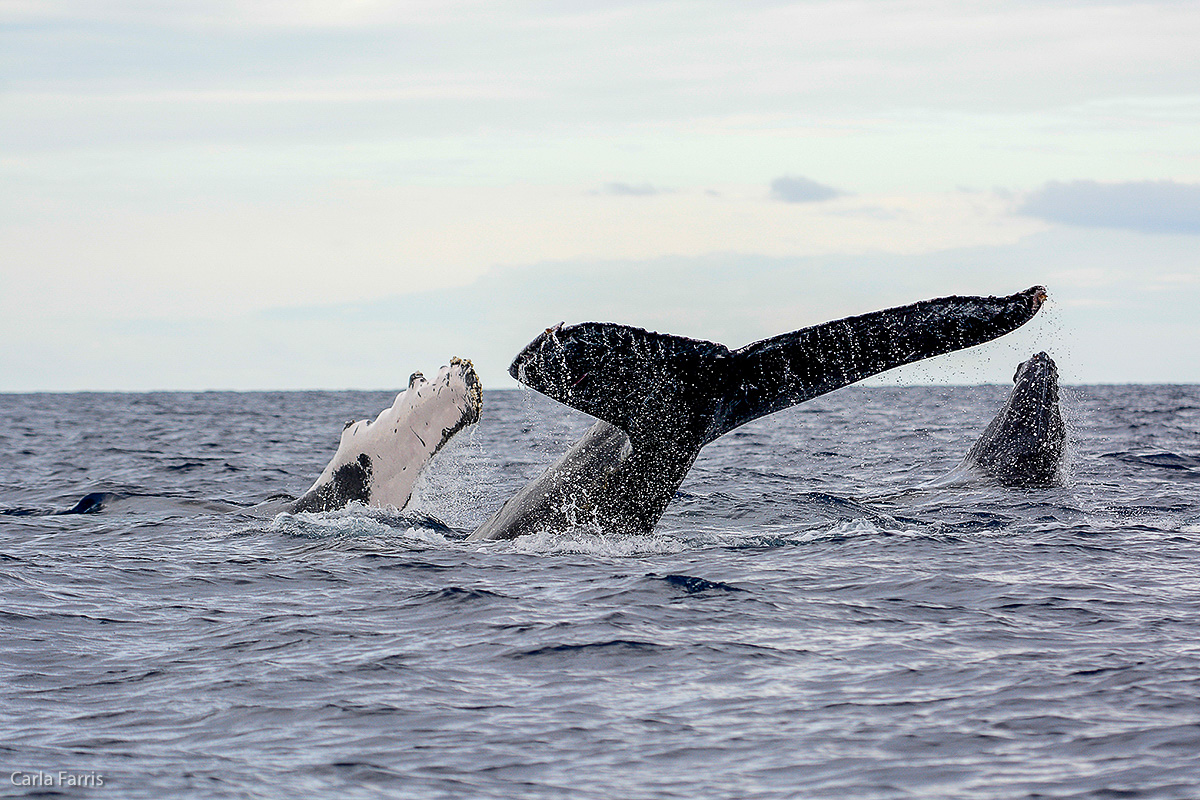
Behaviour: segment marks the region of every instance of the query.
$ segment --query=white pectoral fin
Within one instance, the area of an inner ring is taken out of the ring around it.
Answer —
[[[347,424],[341,434],[338,448],[333,458],[309,491],[294,504],[294,510],[323,511],[339,508],[352,501],[364,502],[372,506],[403,508],[408,502],[417,477],[442,444],[457,430],[478,419],[482,400],[478,380],[470,363],[456,358],[443,368],[434,382],[429,382],[419,373],[414,373],[406,390],[397,395],[393,403],[372,421],[361,420]]]
[[[359,435],[360,443],[371,454],[374,472],[370,505],[403,508],[409,499],[418,476],[447,439],[464,426],[478,420],[481,403],[479,384],[470,362],[453,359],[450,365],[442,368],[432,382],[416,374],[407,390],[399,395],[390,408],[386,410]]]

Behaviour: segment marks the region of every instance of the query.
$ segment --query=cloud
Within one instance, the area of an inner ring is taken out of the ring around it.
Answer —
[[[651,196],[663,193],[663,190],[648,183],[634,184],[615,182],[606,184],[602,191],[605,194],[620,196]]]
[[[828,212],[834,216],[871,220],[883,222],[901,220],[911,220],[915,217],[911,212],[904,209],[868,205],[860,207],[844,209]]]
[[[807,178],[801,177],[782,176],[772,181],[771,186],[771,196],[777,200],[789,203],[796,203],[819,202],[835,198],[842,195],[841,191],[821,184]]]
[[[1150,181],[1104,184],[1086,180],[1070,182],[1052,182],[1028,196],[1018,210],[1023,214],[1052,222],[1084,227],[1115,228],[1151,233],[1200,234],[1200,185],[1179,183],[1171,181]]]

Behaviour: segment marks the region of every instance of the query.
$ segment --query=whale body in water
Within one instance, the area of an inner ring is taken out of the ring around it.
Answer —
[[[825,323],[760,341],[734,351],[720,344],[609,323],[591,323],[547,329],[518,354],[508,371],[523,384],[600,420],[554,464],[501,507],[469,538],[479,540],[510,539],[525,534],[587,526],[609,533],[647,533],[653,529],[704,445],[745,423],[898,366],[986,342],[1013,330],[1030,320],[1046,300],[1045,288],[1037,286],[1007,297],[945,297]]]
[[[1063,469],[1066,446],[1066,433],[1060,411],[1057,367],[1052,358],[1043,351],[1019,365],[1014,375],[1014,386],[1001,409],[952,474],[980,473],[1002,485],[1013,487],[1058,486],[1064,480]]]

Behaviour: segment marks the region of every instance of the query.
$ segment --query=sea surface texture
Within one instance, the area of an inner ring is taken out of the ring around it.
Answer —
[[[219,393],[0,395],[0,795],[135,798],[1187,798],[1200,798],[1200,386],[1067,387],[1063,405],[1072,430],[1069,482],[1064,488],[1025,490],[936,480],[953,469],[1003,402],[1009,386],[846,389],[744,426],[705,449],[653,535],[621,537],[583,530],[469,544],[464,537],[586,428],[589,419],[523,391],[486,392],[483,420],[438,455],[409,510],[259,515],[249,508],[276,493],[303,493],[333,454],[344,420],[372,416],[391,402],[390,393]],[[93,513],[60,515],[92,492],[110,493]]]

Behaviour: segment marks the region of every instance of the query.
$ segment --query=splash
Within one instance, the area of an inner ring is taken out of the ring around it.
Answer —
[[[472,530],[482,522],[495,504],[495,488],[501,478],[501,465],[486,450],[478,433],[478,427],[474,426],[448,443],[422,472],[415,483],[406,511],[435,518],[456,529]]]
[[[394,509],[379,509],[355,503],[337,511],[292,513],[284,512],[277,514],[265,528],[267,532],[308,539],[323,540],[369,539],[374,538],[394,540],[398,538],[405,544],[447,548],[452,542],[445,534],[445,527],[418,514],[399,513]]]
[[[512,552],[534,555],[587,555],[599,558],[629,558],[678,553],[690,549],[691,545],[686,540],[666,534],[635,535],[623,534],[605,534],[574,527],[565,533],[551,532],[541,532],[518,537],[510,542],[484,544],[481,549],[492,549],[501,547]]]

